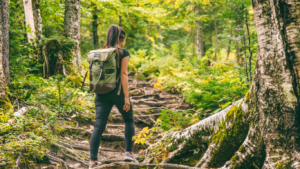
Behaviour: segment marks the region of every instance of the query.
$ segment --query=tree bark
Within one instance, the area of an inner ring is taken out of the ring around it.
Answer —
[[[251,67],[252,51],[250,46],[251,44],[251,39],[249,30],[248,21],[248,17],[247,19],[248,15],[247,17],[248,10],[246,10],[246,17],[245,15],[246,22],[245,20],[246,25],[248,41],[248,46],[249,56],[248,60],[249,66],[248,66],[249,68],[249,72],[248,70],[249,74],[249,79],[250,83],[252,81],[251,68]]]
[[[167,161],[173,162],[170,158],[179,157],[192,149],[201,148],[203,144],[199,137],[204,136],[210,137],[205,153],[200,154],[199,161],[196,166],[202,168],[220,168],[224,169],[235,168],[260,168],[265,169],[284,168],[295,169],[300,168],[299,129],[300,113],[300,93],[299,89],[300,81],[300,37],[300,19],[299,17],[300,13],[299,2],[292,0],[261,0],[259,1],[253,0],[253,6],[258,38],[259,49],[257,55],[257,60],[254,78],[250,89],[243,99],[222,111],[207,118],[181,131],[169,132],[164,135],[160,142],[150,145],[148,149],[144,151],[145,163],[151,162],[153,158],[160,162],[159,157],[152,151],[167,152],[170,156]],[[180,158],[176,158],[175,163],[180,163]]]
[[[35,29],[37,32],[36,31],[36,36],[39,44],[40,43],[42,42],[42,19],[40,11],[40,0],[32,0],[33,15],[34,19],[34,23]]]
[[[230,26],[230,34],[229,32],[230,36],[228,40],[227,54],[227,59],[229,59],[229,57],[231,49],[231,41],[232,33],[232,29]]]
[[[218,34],[217,30],[218,32],[217,27],[217,22],[216,13],[214,13],[214,19],[215,33],[215,60],[217,60],[217,44],[218,36],[217,38]]]
[[[98,30],[98,16],[97,11],[98,13],[97,7],[94,3],[93,6],[94,6],[93,9],[93,21],[92,26],[93,40],[93,44],[95,47],[96,48],[100,47],[99,46]]]
[[[240,36],[240,26],[239,24],[236,28],[236,63],[240,65],[241,65],[241,59],[240,48],[240,44],[239,46],[240,41],[238,40]]]
[[[64,33],[63,33],[66,38],[70,38],[74,40],[76,42],[75,43],[71,51],[72,58],[71,59],[71,65],[69,65],[67,69],[68,73],[72,72],[71,71],[71,67],[76,69],[77,73],[81,73],[81,67],[82,63],[80,49],[80,18],[81,14],[80,9],[80,0],[65,0],[65,5],[64,24]]]
[[[9,0],[2,0],[0,3],[0,10],[2,11],[0,17],[2,17],[2,26],[3,30],[2,34],[3,42],[2,50],[3,58],[3,66],[5,78],[6,85],[8,85],[10,81],[10,76],[9,59]]]
[[[196,43],[197,48],[196,50],[197,60],[199,60],[204,55],[203,48],[202,32],[202,30],[201,21],[200,21],[196,19],[196,41],[197,45]],[[196,4],[195,5],[195,14],[197,18],[200,14],[200,6]]]
[[[10,101],[6,92],[6,89],[7,85],[5,75],[3,63],[4,58],[3,51],[3,47],[7,48],[7,45],[9,45],[7,41],[8,36],[3,34],[6,33],[4,32],[8,33],[9,25],[7,25],[8,23],[8,14],[7,15],[8,9],[8,4],[6,0],[5,5],[1,0],[0,13],[0,107],[4,112],[10,109],[12,109],[12,106]],[[6,50],[8,49],[5,49],[5,50],[4,54],[8,54]]]
[[[245,64],[244,62],[245,66],[245,71],[246,76],[247,78],[248,76],[248,73],[247,64],[248,66],[247,61],[247,57],[246,44],[246,40],[244,30],[243,32],[243,44],[244,58]],[[246,80],[247,83],[248,78]]]
[[[26,22],[26,25],[30,25],[29,26],[31,30],[31,31],[27,33],[28,42],[32,42],[32,40],[36,37],[35,34],[36,29],[35,31],[35,29],[33,13],[32,6],[32,1],[30,0],[23,0],[24,9]]]

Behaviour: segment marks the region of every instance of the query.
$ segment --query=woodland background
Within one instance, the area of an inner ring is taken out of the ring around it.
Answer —
[[[68,63],[72,58],[72,50],[76,42],[64,34],[65,6],[65,0],[40,0],[39,4],[42,28],[41,35],[32,41],[28,40],[28,34],[31,30],[25,21],[23,1],[19,0],[9,0],[9,59],[10,79],[7,83],[6,92],[12,104],[6,103],[0,111],[0,163],[15,162],[21,153],[22,159],[29,165],[33,165],[45,159],[47,149],[51,148],[50,142],[60,134],[62,130],[57,124],[57,120],[67,118],[75,114],[80,116],[81,112],[94,113],[94,94],[88,91],[88,86],[82,92],[80,88],[84,73],[89,68],[85,57],[90,50],[102,48],[109,25],[114,24],[122,26],[127,33],[125,48],[129,50],[131,56],[129,67],[130,73],[140,80],[155,81],[154,87],[176,94],[180,94],[191,107],[202,114],[214,114],[224,109],[244,96],[250,87],[253,76],[258,46],[252,6],[250,0],[205,0],[201,1],[187,0],[100,0],[80,0],[80,50],[82,61],[82,68],[77,72],[68,70],[67,74],[58,71],[58,67]],[[201,116],[188,113],[175,113],[171,110],[161,111],[160,126],[164,131],[183,129],[201,120]],[[16,123],[9,125],[5,124],[12,118],[14,112],[27,105],[40,108],[30,110],[26,116],[16,118]],[[43,57],[37,57],[45,51],[49,61],[49,71],[45,73]],[[64,51],[63,58],[67,62],[57,65],[60,51]],[[165,115],[171,113],[175,116]]]

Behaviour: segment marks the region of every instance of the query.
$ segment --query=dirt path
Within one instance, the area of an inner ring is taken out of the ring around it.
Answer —
[[[68,119],[68,121],[62,121],[61,123],[64,129],[56,140],[53,141],[53,149],[57,151],[47,153],[51,164],[41,168],[57,168],[58,162],[69,168],[84,169],[88,168],[89,158],[89,141],[95,120],[91,117],[95,115],[95,113],[91,114],[87,114],[80,116],[73,116]],[[188,104],[183,102],[181,97],[177,95],[167,93],[153,87],[153,83],[136,80],[133,76],[129,76],[129,85],[131,96],[131,101],[133,104],[136,134],[145,127],[151,128],[155,123],[162,109],[168,109],[185,110],[189,108]],[[124,164],[123,158],[125,151],[124,123],[121,115],[114,106],[109,117],[108,124],[101,141],[98,159],[102,164],[97,168],[121,168],[120,163]],[[148,147],[146,143],[145,145],[135,145],[133,150],[136,157],[138,157],[140,152]],[[143,168],[143,166],[131,163],[127,163],[128,168]],[[71,123],[76,125],[67,125]]]

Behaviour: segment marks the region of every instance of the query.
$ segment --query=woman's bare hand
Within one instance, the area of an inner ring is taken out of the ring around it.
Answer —
[[[129,97],[125,98],[127,97],[124,98],[125,102],[125,105],[123,106],[123,110],[127,112],[130,110],[130,104]]]

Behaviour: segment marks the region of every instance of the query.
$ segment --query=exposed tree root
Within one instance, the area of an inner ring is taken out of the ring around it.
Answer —
[[[77,123],[76,124],[75,128],[78,128],[79,127],[79,123],[76,121],[69,118],[66,118],[70,121],[73,122]]]
[[[108,134],[103,134],[101,140],[110,141],[125,141],[125,137],[124,135]],[[86,135],[91,136],[92,134],[92,132],[90,131],[84,131],[79,134],[86,136],[88,136]]]
[[[240,145],[239,149],[231,159],[225,163],[225,164],[222,168],[222,169],[231,168],[241,168],[242,166],[246,166],[250,167],[254,165],[257,167],[258,165],[262,165],[263,164],[258,164],[260,160],[262,159],[258,159],[259,161],[255,160],[255,158],[264,158],[262,157],[257,157],[259,156],[263,156],[260,151],[262,148],[262,142],[261,138],[260,133],[255,133],[260,130],[256,130],[252,127],[251,127],[245,140],[241,146]],[[264,161],[264,159],[261,160]],[[253,163],[257,162],[256,163],[256,164]]]
[[[136,116],[134,116],[135,121],[144,123],[145,124],[148,126],[151,126],[151,124],[147,122],[144,120],[143,120]],[[150,116],[150,118],[151,118],[151,117]],[[154,123],[155,123],[155,122],[154,121]]]
[[[299,151],[295,151],[292,155],[293,163],[292,161],[291,167],[296,169],[300,169],[300,157],[299,159],[300,155]]]
[[[69,166],[71,169],[71,166],[70,166],[63,160],[57,157],[53,156],[50,154],[46,154],[49,159],[55,162],[62,163],[66,168],[67,169],[68,169]]]
[[[194,167],[184,166],[185,165],[171,164],[140,164],[132,163],[120,162],[116,162],[114,163],[105,165],[101,165],[98,169],[127,169],[132,168],[137,169],[141,169],[145,168],[150,169],[157,169],[155,168],[164,169],[194,169]]]
[[[83,146],[74,144],[71,145],[71,144],[64,143],[60,141],[55,140],[58,142],[58,143],[66,147],[73,149],[79,150],[90,151],[90,148],[88,147]]]
[[[170,161],[174,158],[176,154],[180,153],[183,149],[186,143],[186,141],[185,141],[179,145],[178,148],[179,149],[177,149],[170,154],[167,158],[160,163],[160,164],[164,164],[169,162]]]
[[[169,132],[164,135],[160,142],[153,144],[149,147],[143,152],[145,156],[143,163],[150,163],[154,157],[151,155],[152,149],[156,149],[162,144],[164,149],[168,149],[173,146],[175,146],[178,148],[173,152],[177,152],[175,153],[171,153],[172,155],[171,157],[167,157],[168,162],[169,161],[184,148],[185,144],[181,144],[182,140],[189,140],[195,135],[193,134],[200,135],[202,134],[200,133],[205,133],[210,132],[211,134],[209,135],[213,135],[215,134],[219,131],[219,127],[222,123],[223,124],[222,128],[226,127],[231,128],[233,122],[229,122],[225,124],[224,123],[226,120],[227,113],[231,111],[236,111],[231,108],[236,109],[238,106],[240,111],[247,111],[247,106],[242,106],[242,104],[245,104],[244,99],[241,99],[234,104],[234,106],[231,106],[218,113],[211,116],[201,121],[196,124],[189,127],[179,132]],[[205,158],[211,154],[207,151],[208,154],[203,156]],[[210,138],[210,136],[208,136],[203,137],[206,138]],[[182,146],[177,146],[179,144]],[[240,108],[243,107],[245,108]]]
[[[82,164],[87,166],[89,165],[88,161],[87,161],[81,157],[77,154],[75,153],[70,149],[62,145],[52,142],[51,144],[57,147],[59,147],[61,152],[66,156],[76,161],[81,163]],[[66,150],[68,153],[68,154],[65,152]]]
[[[212,154],[217,151],[219,146],[214,145],[216,144],[211,144],[208,148],[207,150],[199,162],[197,163],[195,167],[204,168],[209,168],[210,163],[212,160],[214,156]]]

